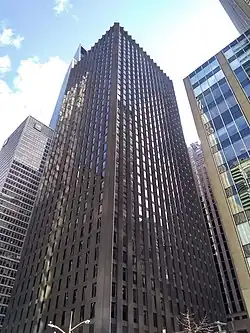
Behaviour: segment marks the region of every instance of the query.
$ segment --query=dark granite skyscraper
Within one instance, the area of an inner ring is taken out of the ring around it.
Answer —
[[[52,333],[48,325],[49,320],[67,330],[71,310],[74,324],[84,319],[90,319],[89,332],[157,333],[166,327],[168,332],[179,331],[178,317],[188,309],[201,318],[206,312],[210,321],[224,319],[223,307],[205,225],[202,214],[180,121],[173,85],[171,81],[119,24],[115,24],[84,56],[71,71],[48,166],[23,253],[22,262],[5,326],[5,332],[12,333],[27,332]],[[85,332],[89,328],[85,327],[78,332]]]

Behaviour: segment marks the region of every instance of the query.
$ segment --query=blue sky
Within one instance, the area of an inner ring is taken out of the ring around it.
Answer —
[[[66,69],[79,43],[87,49],[98,40],[103,33],[116,21],[121,23],[135,39],[170,77],[174,83],[185,135],[187,143],[194,141],[197,137],[189,106],[182,81],[184,77],[238,36],[237,32],[221,6],[218,0],[125,0],[121,1],[113,0],[93,0],[89,1],[77,0],[1,0],[0,23],[0,145],[23,119],[30,114],[48,124],[51,116]]]

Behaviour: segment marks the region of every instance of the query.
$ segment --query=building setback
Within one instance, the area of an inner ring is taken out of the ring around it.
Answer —
[[[21,252],[25,237],[28,227],[38,188],[45,164],[46,159],[50,145],[53,131],[32,117],[28,117],[10,136],[4,143],[0,153],[0,328],[2,327],[10,296],[14,284],[17,268],[20,260]]]
[[[250,30],[248,30],[221,51],[198,68],[184,80],[193,115],[201,142],[208,174],[225,234],[237,274],[246,309],[249,317],[250,309],[250,228],[249,184],[250,168],[249,162],[250,152],[250,129],[249,125],[250,115],[250,105],[249,101],[250,91]],[[244,319],[242,314],[239,319]]]
[[[168,332],[181,330],[178,320],[180,314],[188,309],[200,318],[207,314],[209,321],[225,320],[223,306],[208,237],[193,177],[187,149],[185,144],[173,86],[171,81],[117,22],[84,56],[71,71],[46,175],[33,216],[22,258],[22,263],[6,320],[4,332],[12,333],[23,332],[51,333],[50,321],[67,331],[71,310],[74,325],[85,319],[90,319],[89,332],[157,333],[166,327]],[[81,332],[88,330],[85,326]]]
[[[248,0],[219,0],[232,22],[236,28],[239,32],[241,34],[243,33],[250,28],[250,1]]]
[[[218,210],[217,204],[214,197],[208,176],[201,144],[197,142],[190,145],[188,149],[195,180],[203,209],[203,214],[206,222],[207,228],[210,238],[210,243],[213,250],[214,259],[221,290],[229,328],[231,330],[238,326],[245,327],[249,324],[248,314],[245,306],[239,284],[236,270],[233,263],[224,230]],[[238,325],[232,325],[236,319]],[[239,319],[241,322],[238,324]]]

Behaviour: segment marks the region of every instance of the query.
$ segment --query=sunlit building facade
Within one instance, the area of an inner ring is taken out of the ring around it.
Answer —
[[[68,85],[69,76],[72,68],[79,62],[86,52],[86,51],[80,44],[73,58],[65,75],[64,80],[61,87],[57,101],[56,105],[51,118],[49,126],[54,130],[56,129],[57,122],[59,119],[60,111],[61,105],[62,107],[63,100],[67,85]]]
[[[241,35],[243,33],[250,28],[250,1],[248,0],[219,0],[225,10],[233,23]]]
[[[216,203],[208,175],[201,143],[195,142],[190,145],[188,149],[197,189],[199,194],[205,220],[210,240],[210,244],[212,249],[216,269],[221,291],[228,324],[228,329],[233,331],[236,327],[247,328],[249,324],[248,314],[240,287],[236,270],[232,258],[223,225],[219,214],[217,202]],[[239,182],[242,181],[242,176],[240,172],[237,174]],[[236,326],[234,324],[236,320]]]
[[[39,185],[46,161],[50,145],[53,132],[54,131],[32,117],[28,117],[9,137],[4,143],[0,153],[0,329],[1,329],[14,283],[24,241],[26,235]]]
[[[249,184],[250,133],[249,121],[250,117],[250,105],[249,101],[250,93],[250,30],[249,30],[193,72],[184,80],[193,115],[201,142],[207,167],[207,171],[211,182],[213,191],[228,242],[229,248],[238,276],[241,289],[248,314],[250,310],[250,229]]]
[[[145,333],[174,332],[182,330],[178,319],[187,310],[196,314],[197,320],[207,314],[209,321],[225,320],[224,310],[205,223],[203,218],[181,125],[179,114],[172,82],[122,27],[117,22],[98,41],[71,70],[45,178],[37,202],[22,257],[22,263],[4,327],[6,333],[34,332],[39,333],[50,333],[49,320],[67,332],[71,313],[73,313],[73,326],[86,319],[90,319],[90,325],[79,328],[79,332],[100,333]]]

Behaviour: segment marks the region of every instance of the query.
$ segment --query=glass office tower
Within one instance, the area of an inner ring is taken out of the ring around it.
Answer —
[[[33,208],[41,177],[43,172],[51,141],[53,131],[32,117],[28,117],[10,136],[5,142],[0,152],[0,329],[2,325],[9,301],[11,292],[14,284],[17,268],[20,260],[21,252]]]
[[[219,0],[225,10],[233,23],[241,35],[243,33],[250,28],[250,1],[248,0]]]
[[[233,330],[237,327],[247,327],[249,323],[248,315],[239,283],[236,269],[235,269],[222,222],[219,214],[217,202],[216,202],[209,179],[201,144],[197,142],[191,144],[188,149],[195,180],[200,198],[207,229],[209,234],[211,247],[212,247],[215,264],[221,290],[229,328],[229,330]],[[239,181],[242,181],[241,173],[237,174]],[[236,326],[234,325],[234,321],[238,321]],[[242,323],[238,323],[239,319]]]
[[[226,235],[231,253],[237,272],[248,314],[250,310],[250,244],[249,175],[250,141],[250,129],[249,125],[250,115],[250,105],[249,101],[250,93],[250,29],[248,31],[198,68],[184,80],[193,115],[203,148],[207,169]]]
[[[207,314],[209,321],[224,320],[224,311],[206,228],[197,194],[187,150],[185,143],[172,82],[117,22],[98,41],[71,70],[45,178],[32,219],[12,300],[5,323],[5,332],[12,333],[26,332],[51,333],[50,320],[67,332],[72,310],[74,326],[84,319],[90,319],[90,325],[79,329],[80,332],[101,333],[113,332],[150,333],[162,332],[163,327],[169,332],[180,331],[178,319],[182,313],[188,310],[200,318]]]
[[[64,78],[64,79],[58,98],[49,126],[54,130],[55,130],[57,122],[59,118],[60,113],[60,109],[62,105],[64,96],[68,82],[69,77],[71,70],[76,64],[82,58],[86,52],[86,51],[80,44],[71,62]]]

